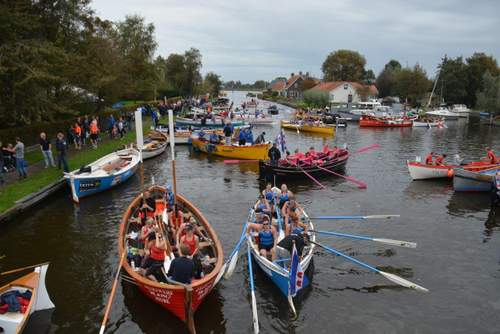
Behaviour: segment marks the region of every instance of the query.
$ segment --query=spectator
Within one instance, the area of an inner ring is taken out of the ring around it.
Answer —
[[[3,175],[4,171],[4,157],[2,143],[0,140],[0,185],[3,185],[5,182]]]
[[[73,134],[75,149],[80,150],[81,148],[81,144],[82,130],[78,122],[76,122],[73,127]]]
[[[111,114],[108,119],[108,130],[110,138],[111,139],[113,139],[113,130],[115,126],[115,122],[116,123],[113,115]]]
[[[264,132],[262,132],[257,138],[255,141],[255,144],[261,144],[265,143],[265,137],[266,133]]]
[[[61,131],[57,134],[56,145],[57,155],[58,165],[58,169],[61,169],[61,164],[62,164],[64,172],[69,173],[69,169],[67,159],[67,155],[68,145],[65,139],[64,140],[64,135]]]
[[[99,131],[97,123],[97,119],[93,119],[90,124],[90,141],[93,149],[97,149],[98,135]]]
[[[24,159],[24,145],[21,141],[19,137],[16,137],[16,144],[13,149],[14,153],[15,153],[16,163],[16,168],[19,174],[19,178],[26,178],[27,176],[26,163]]]
[[[44,159],[45,164],[45,168],[47,168],[50,166],[55,167],[54,159],[53,159],[50,140],[47,139],[46,134],[45,132],[41,132],[40,135],[40,141],[39,139],[40,148],[42,152]]]
[[[118,133],[119,134],[121,139],[124,137],[125,131],[124,122],[123,117],[120,117],[117,125]]]

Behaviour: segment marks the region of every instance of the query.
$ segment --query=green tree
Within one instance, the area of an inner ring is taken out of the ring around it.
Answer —
[[[199,49],[192,48],[184,53],[184,68],[185,72],[184,75],[183,88],[182,93],[187,96],[191,96],[195,95],[202,82],[202,77],[200,72],[202,65],[202,57]]]
[[[303,100],[306,105],[311,108],[321,108],[325,107],[329,105],[329,97],[328,93],[310,90],[303,92]]]
[[[326,58],[322,65],[322,69],[324,76],[324,81],[353,81],[358,82],[364,78],[366,61],[364,57],[356,51],[348,50],[337,50],[337,51],[330,53]]]
[[[384,69],[394,71],[398,71],[402,69],[402,67],[399,61],[392,59],[385,65]]]
[[[220,80],[220,76],[212,72],[208,72],[205,76],[203,83],[203,93],[209,93],[211,98],[212,97],[218,97],[221,89],[222,87],[222,81]]]
[[[179,95],[183,95],[183,90],[185,73],[184,62],[184,56],[179,54],[170,54],[164,62],[164,70],[165,80],[168,87]]]
[[[500,81],[499,77],[493,75],[487,70],[483,76],[482,85],[482,90],[478,92],[477,97],[477,107],[482,110],[494,113],[500,113]]]
[[[410,103],[414,105],[418,105],[426,93],[430,90],[432,86],[432,82],[428,78],[425,71],[418,63],[412,68],[405,68],[397,72],[395,77],[396,81],[394,89],[395,94],[399,96],[401,99],[406,100]]]
[[[442,90],[442,97],[447,103],[456,104],[466,104],[468,82],[467,67],[462,57],[457,57],[456,59],[452,59],[445,56],[439,66],[440,69],[439,80]]]
[[[397,74],[401,69],[401,64],[396,60],[392,59],[386,64],[384,68],[379,74],[376,80],[376,85],[379,92],[379,96],[382,97],[391,96],[395,95],[396,78]]]
[[[466,59],[468,79],[467,96],[466,104],[470,106],[476,106],[476,101],[477,93],[483,89],[483,82],[484,76],[487,71],[494,76],[500,76],[500,69],[496,60],[496,59],[483,53],[474,53],[472,56]]]
[[[365,72],[363,79],[363,83],[370,85],[375,83],[376,79],[374,72],[370,69]]]

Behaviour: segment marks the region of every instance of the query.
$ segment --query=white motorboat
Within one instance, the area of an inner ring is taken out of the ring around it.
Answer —
[[[458,114],[458,118],[459,117],[465,118],[468,117],[471,110],[465,105],[463,104],[454,104],[452,107],[451,111]]]
[[[435,116],[447,119],[448,120],[458,119],[459,115],[459,113],[453,112],[446,108],[441,106],[441,107],[426,112],[426,115]]]

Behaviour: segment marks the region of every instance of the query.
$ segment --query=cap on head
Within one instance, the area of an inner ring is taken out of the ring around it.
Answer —
[[[171,191],[172,189],[171,185],[167,184],[166,183],[165,187],[167,191]]]

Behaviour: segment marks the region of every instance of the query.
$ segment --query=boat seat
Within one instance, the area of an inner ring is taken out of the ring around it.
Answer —
[[[217,257],[211,257],[213,258],[209,258],[208,263],[213,264],[215,264],[217,261]]]

